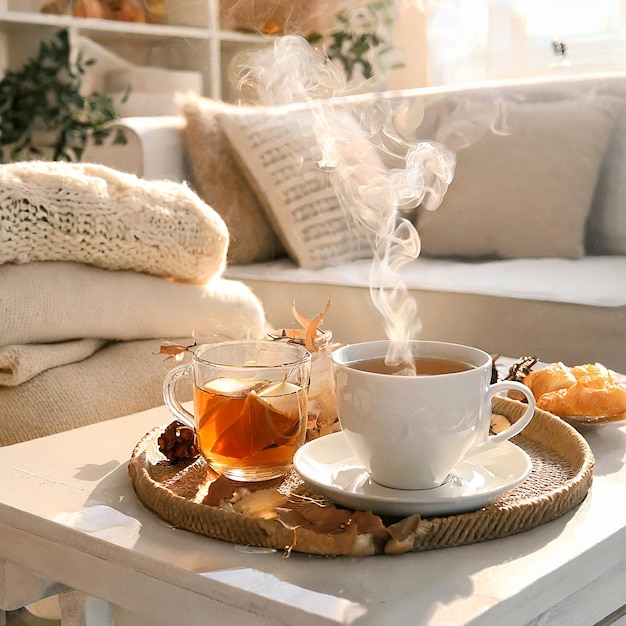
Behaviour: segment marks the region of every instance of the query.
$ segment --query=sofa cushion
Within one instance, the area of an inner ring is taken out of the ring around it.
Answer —
[[[585,226],[590,210],[600,166],[615,119],[615,100],[610,98],[562,97],[555,92],[552,96],[516,98],[514,93],[495,100],[483,97],[468,98],[464,93],[450,98],[438,109],[439,121],[436,138],[446,144],[470,126],[475,136],[457,151],[457,164],[455,176],[439,209],[433,212],[421,211],[417,222],[422,241],[422,254],[428,256],[480,257],[491,258],[548,257],[578,258],[584,255]],[[481,123],[484,131],[476,133]]]
[[[626,283],[626,256],[587,256],[581,259],[544,258],[479,261],[421,258],[399,269],[399,277],[417,303],[420,323],[419,338],[473,345],[493,354],[502,353],[516,358],[533,354],[548,362],[561,360],[569,365],[599,362],[620,372],[626,372]],[[266,315],[271,324],[277,329],[293,327],[292,302],[296,302],[301,313],[309,317],[317,313],[329,298],[333,303],[324,319],[324,328],[332,332],[333,341],[348,343],[388,338],[382,316],[376,308],[371,297],[371,261],[366,259],[311,271],[300,268],[287,258],[273,262],[227,268],[226,275],[231,279],[244,281],[266,304]],[[381,280],[373,285],[393,284]]]
[[[231,154],[217,120],[220,113],[236,109],[231,106],[199,96],[193,93],[177,94],[177,102],[186,121],[184,136],[195,188],[204,201],[220,214],[227,226],[230,234],[230,241],[227,257],[229,263],[249,263],[273,259],[284,255],[284,249],[266,217],[260,204]]]
[[[316,133],[316,111],[307,106],[239,107],[219,116],[219,122],[235,154],[289,255],[299,266],[314,268],[370,256],[371,249],[364,236],[358,234],[351,216],[347,215],[332,184],[331,173],[319,167],[317,162],[322,156]],[[374,149],[360,132],[349,134],[357,137],[358,146],[351,142],[352,155],[357,155],[360,162],[382,171],[383,166]],[[332,124],[342,131],[358,130],[356,120],[347,112],[335,110]],[[333,134],[332,140],[342,140]]]
[[[592,254],[605,254],[622,255],[626,254],[626,107],[622,107],[601,168],[592,210],[589,218],[587,232],[587,251]]]

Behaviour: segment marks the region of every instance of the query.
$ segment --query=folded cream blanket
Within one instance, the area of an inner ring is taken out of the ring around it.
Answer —
[[[188,284],[130,271],[110,271],[75,262],[31,262],[23,265],[8,264],[0,266],[0,385],[11,386],[19,385],[46,370],[86,359],[112,340],[158,339],[162,342],[175,337],[202,343],[208,335],[235,339],[263,337],[266,324],[262,305],[255,295],[241,282],[216,277],[202,285]]]
[[[55,260],[81,262],[108,269],[126,269],[202,283],[223,271],[229,237],[227,228],[221,217],[184,184],[167,181],[149,181],[99,165],[76,163],[34,161],[0,165],[0,264]]]
[[[107,340],[91,339],[80,339],[70,341],[45,344],[36,344],[14,345],[0,347],[0,385],[11,386],[19,385],[46,369],[80,361],[92,355],[106,344]]]
[[[188,284],[130,271],[111,271],[77,263],[48,261],[28,263],[23,265],[8,264],[0,266],[0,346],[57,342],[79,339],[135,340],[140,339],[222,335],[234,338],[263,337],[265,322],[263,307],[257,297],[241,282],[216,277],[201,285]]]
[[[166,373],[177,363],[153,354],[159,348],[159,340],[112,342],[85,360],[47,370],[23,384],[14,387],[0,386],[0,446],[8,445],[125,415],[163,404],[162,383]],[[185,388],[181,386],[180,398],[184,401],[192,398],[184,395]]]

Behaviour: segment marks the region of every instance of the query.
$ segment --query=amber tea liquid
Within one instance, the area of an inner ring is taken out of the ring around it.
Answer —
[[[463,362],[454,360],[431,357],[414,357],[413,362],[415,375],[438,375],[443,374],[456,373],[473,369],[473,366]],[[405,369],[405,364],[392,365],[386,364],[386,359],[384,356],[364,360],[356,361],[350,364],[351,368],[367,372],[393,375],[399,373]]]
[[[264,480],[282,475],[290,468],[295,451],[304,442],[306,431],[307,407],[307,394],[306,389],[285,381],[260,381],[256,379],[228,378],[218,378],[204,384],[202,388],[194,387],[194,401],[197,437],[203,454],[213,469],[233,479]]]

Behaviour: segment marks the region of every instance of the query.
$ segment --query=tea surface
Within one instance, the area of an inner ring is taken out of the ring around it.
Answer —
[[[454,373],[466,371],[474,368],[470,365],[460,361],[430,357],[414,357],[415,375],[434,375]],[[388,365],[385,361],[385,357],[377,357],[375,358],[352,362],[349,366],[353,369],[374,373],[387,374],[393,375],[398,374],[407,369],[406,364],[402,363],[395,365]]]

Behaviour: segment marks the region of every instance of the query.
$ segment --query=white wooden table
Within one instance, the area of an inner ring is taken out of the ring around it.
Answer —
[[[596,431],[587,436],[597,460],[593,487],[583,504],[560,519],[513,537],[468,546],[394,556],[329,558],[256,549],[214,540],[172,527],[139,504],[127,474],[127,463],[135,443],[154,426],[172,421],[163,407],[42,439],[0,449],[0,609],[11,610],[52,593],[67,590],[61,597],[65,625],[166,626],[174,624],[309,625],[339,624],[364,625],[481,625],[552,624],[575,625],[626,623],[622,616],[626,595],[626,427]]]

